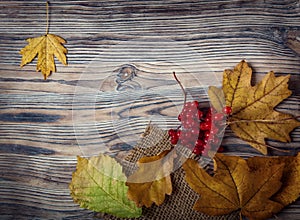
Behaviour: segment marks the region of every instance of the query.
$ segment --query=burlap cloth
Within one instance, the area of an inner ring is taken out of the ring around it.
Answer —
[[[180,165],[171,175],[173,190],[172,194],[170,196],[166,195],[165,201],[161,206],[157,206],[154,204],[149,208],[143,208],[142,216],[134,219],[145,220],[151,219],[174,220],[191,220],[195,219],[212,220],[239,220],[239,213],[237,212],[222,216],[211,217],[199,212],[193,210],[194,204],[199,197],[199,195],[192,190],[185,181],[185,176],[184,171]],[[137,144],[129,153],[125,158],[125,160],[119,161],[123,165],[126,175],[130,175],[137,169],[136,162],[142,157],[156,155],[163,151],[171,148],[167,131],[162,130],[156,127],[150,125],[146,129],[141,140]],[[102,214],[100,218],[114,220],[123,219],[106,214]],[[177,149],[181,155],[188,156],[189,152],[182,149]],[[212,169],[212,163],[208,163],[207,161],[202,161],[203,164],[207,164],[208,169]]]

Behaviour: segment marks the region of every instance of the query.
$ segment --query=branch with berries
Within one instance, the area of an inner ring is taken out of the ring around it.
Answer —
[[[280,151],[286,152],[286,150],[276,148],[266,143],[266,139],[271,139],[283,142],[290,142],[291,140],[289,133],[294,129],[300,125],[300,123],[295,116],[288,114],[279,112],[274,109],[278,104],[291,95],[291,91],[288,88],[289,75],[276,77],[273,72],[269,72],[262,81],[253,86],[251,84],[252,70],[246,61],[242,60],[233,70],[224,70],[222,88],[210,86],[208,92],[210,100],[210,107],[203,107],[196,101],[186,102],[186,91],[174,72],[173,74],[175,79],[183,91],[184,97],[183,108],[177,119],[182,123],[178,128],[169,130],[170,141],[172,145],[180,144],[190,149],[194,156],[208,156],[214,152],[222,152],[223,150],[221,143],[226,126],[230,126],[231,130],[240,138],[259,151],[267,156],[268,152],[267,149],[270,148]]]
[[[209,107],[202,107],[197,100],[186,102],[186,92],[183,86],[177,77],[175,72],[173,72],[174,77],[180,86],[183,92],[184,96],[184,101],[183,108],[181,112],[178,116],[178,120],[182,123],[179,127],[175,129],[169,129],[168,133],[170,137],[170,143],[174,145],[179,144],[185,146],[191,150],[194,155],[199,156],[201,155],[208,156],[210,151],[215,151],[222,152],[224,148],[219,147],[221,143],[225,128],[226,128],[226,121],[227,117],[231,114],[232,110],[230,106],[223,106],[222,112],[218,112],[213,106]]]

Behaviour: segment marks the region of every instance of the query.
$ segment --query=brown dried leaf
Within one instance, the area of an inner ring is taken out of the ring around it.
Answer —
[[[33,38],[27,38],[28,45],[21,49],[20,53],[22,57],[21,67],[29,63],[38,55],[37,71],[41,71],[44,76],[45,80],[51,73],[56,71],[54,59],[55,55],[62,64],[67,65],[66,55],[68,50],[62,45],[66,43],[64,39],[59,36],[52,34],[46,34],[39,37]]]
[[[240,210],[241,215],[247,216],[250,219],[265,219],[282,209],[283,205],[270,199],[280,188],[282,184],[281,180],[284,168],[284,162],[279,163],[269,167],[262,166],[255,170],[248,166],[247,161],[238,156],[227,156],[220,154],[216,154],[215,159],[216,168],[215,175],[212,177],[202,168],[199,165],[195,160],[189,159],[184,163],[183,167],[186,173],[186,180],[192,189],[200,195],[194,206],[194,209],[209,215],[221,215],[228,214],[235,211]],[[253,160],[255,164],[255,158]]]
[[[274,157],[254,157],[247,160],[249,167],[253,170],[263,169],[266,168],[268,169],[276,165],[283,163],[285,164],[283,172],[283,176],[281,180],[283,184],[279,191],[273,196],[272,195],[272,200],[280,203],[285,206],[295,201],[300,195],[300,153],[298,153],[297,156]]]
[[[141,158],[138,162],[139,167],[137,171],[128,177],[126,185],[129,187],[128,194],[128,198],[135,202],[138,207],[144,206],[149,207],[154,203],[157,205],[161,205],[165,198],[165,194],[171,195],[172,191],[172,186],[170,174],[173,169],[173,162],[175,155],[174,151],[167,150],[155,156]]]

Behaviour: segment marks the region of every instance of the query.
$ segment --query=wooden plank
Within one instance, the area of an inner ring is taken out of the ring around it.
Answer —
[[[183,84],[189,88],[190,99],[195,98],[207,103],[206,89],[207,85],[220,85],[223,70],[234,67],[241,59],[246,59],[253,67],[255,74],[253,82],[260,80],[266,72],[272,70],[279,75],[291,74],[290,87],[294,94],[278,106],[278,110],[299,115],[300,83],[300,54],[299,50],[300,26],[300,9],[298,0],[267,1],[261,0],[179,1],[175,0],[127,1],[120,0],[102,1],[71,0],[65,1],[56,0],[50,1],[50,32],[62,36],[67,40],[68,56],[68,67],[56,62],[58,72],[53,74],[47,81],[43,80],[42,74],[35,72],[36,61],[22,68],[19,67],[21,58],[19,50],[26,45],[25,38],[42,35],[45,31],[45,1],[37,0],[27,1],[0,1],[0,9],[0,150],[0,219],[93,219],[94,213],[78,208],[69,195],[68,184],[76,165],[76,155],[92,155],[104,150],[112,154],[120,154],[127,151],[138,140],[149,120],[165,129],[179,125],[176,118],[183,100],[182,94],[171,73],[176,71]],[[235,137],[228,128],[223,141],[225,148],[228,152],[244,156],[260,155]],[[276,147],[292,150],[291,153],[300,152],[300,127],[292,133],[293,142],[286,144],[271,142]],[[134,66],[136,74],[131,81],[127,81],[118,87],[117,76],[123,66],[129,64]],[[300,200],[280,212],[278,218],[300,219]],[[270,151],[278,155],[283,153]]]

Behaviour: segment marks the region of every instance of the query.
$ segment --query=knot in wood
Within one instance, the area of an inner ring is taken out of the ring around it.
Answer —
[[[136,69],[137,71],[136,67],[130,64],[125,64],[127,65],[123,65],[120,69],[117,75],[116,83],[117,82],[119,84],[123,83],[134,78],[136,75]]]

